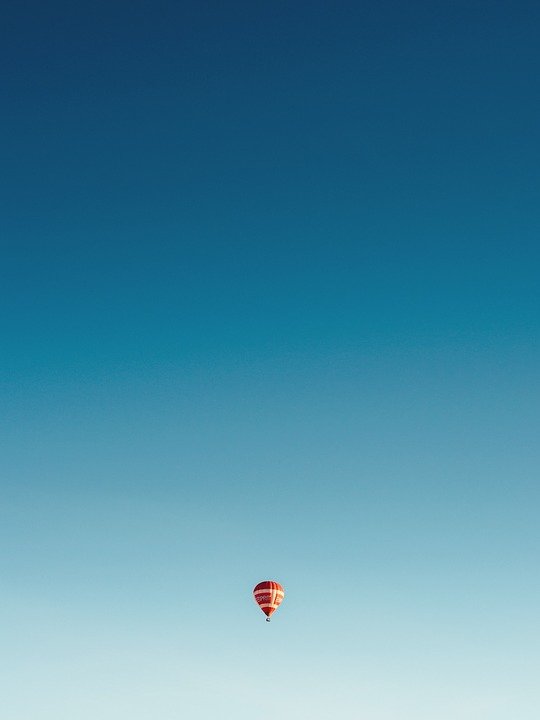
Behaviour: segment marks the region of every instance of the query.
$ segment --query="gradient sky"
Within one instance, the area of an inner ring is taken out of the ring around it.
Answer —
[[[1,473],[0,560],[2,611],[0,695],[5,720],[276,720],[537,720],[540,715],[539,527],[540,273],[540,5],[535,2],[214,2],[98,2],[14,2],[3,6],[1,21],[2,112],[1,325],[0,385]],[[269,625],[253,602],[251,587],[268,577],[284,584],[287,598]]]

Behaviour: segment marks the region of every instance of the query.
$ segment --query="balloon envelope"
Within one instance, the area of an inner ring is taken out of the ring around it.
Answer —
[[[268,619],[276,610],[284,598],[284,589],[278,582],[270,580],[259,582],[254,588],[253,593],[255,600]]]

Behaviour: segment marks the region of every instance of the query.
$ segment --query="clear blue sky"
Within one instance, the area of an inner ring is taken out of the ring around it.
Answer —
[[[1,466],[0,555],[2,623],[0,692],[5,720],[270,720],[537,720],[539,675],[540,185],[539,3],[529,2],[124,2],[15,2],[2,9],[0,48],[2,83],[1,356]],[[287,598],[268,625],[250,595],[254,584],[269,577],[283,583]]]

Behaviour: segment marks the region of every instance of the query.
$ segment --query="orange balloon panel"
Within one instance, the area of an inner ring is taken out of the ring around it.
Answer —
[[[269,617],[274,613],[284,598],[284,588],[278,583],[271,580],[259,582],[255,587],[253,591],[255,600],[265,615]]]

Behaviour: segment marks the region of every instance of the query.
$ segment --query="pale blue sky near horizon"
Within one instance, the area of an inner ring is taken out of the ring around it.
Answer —
[[[531,2],[293,3],[144,2],[15,4],[4,9],[0,42],[3,76],[0,397],[0,559],[3,610],[0,693],[5,720],[208,720],[216,717],[333,720],[538,720],[539,601],[540,202],[539,6]],[[286,600],[268,625],[250,593],[261,579],[276,579],[285,586]]]

